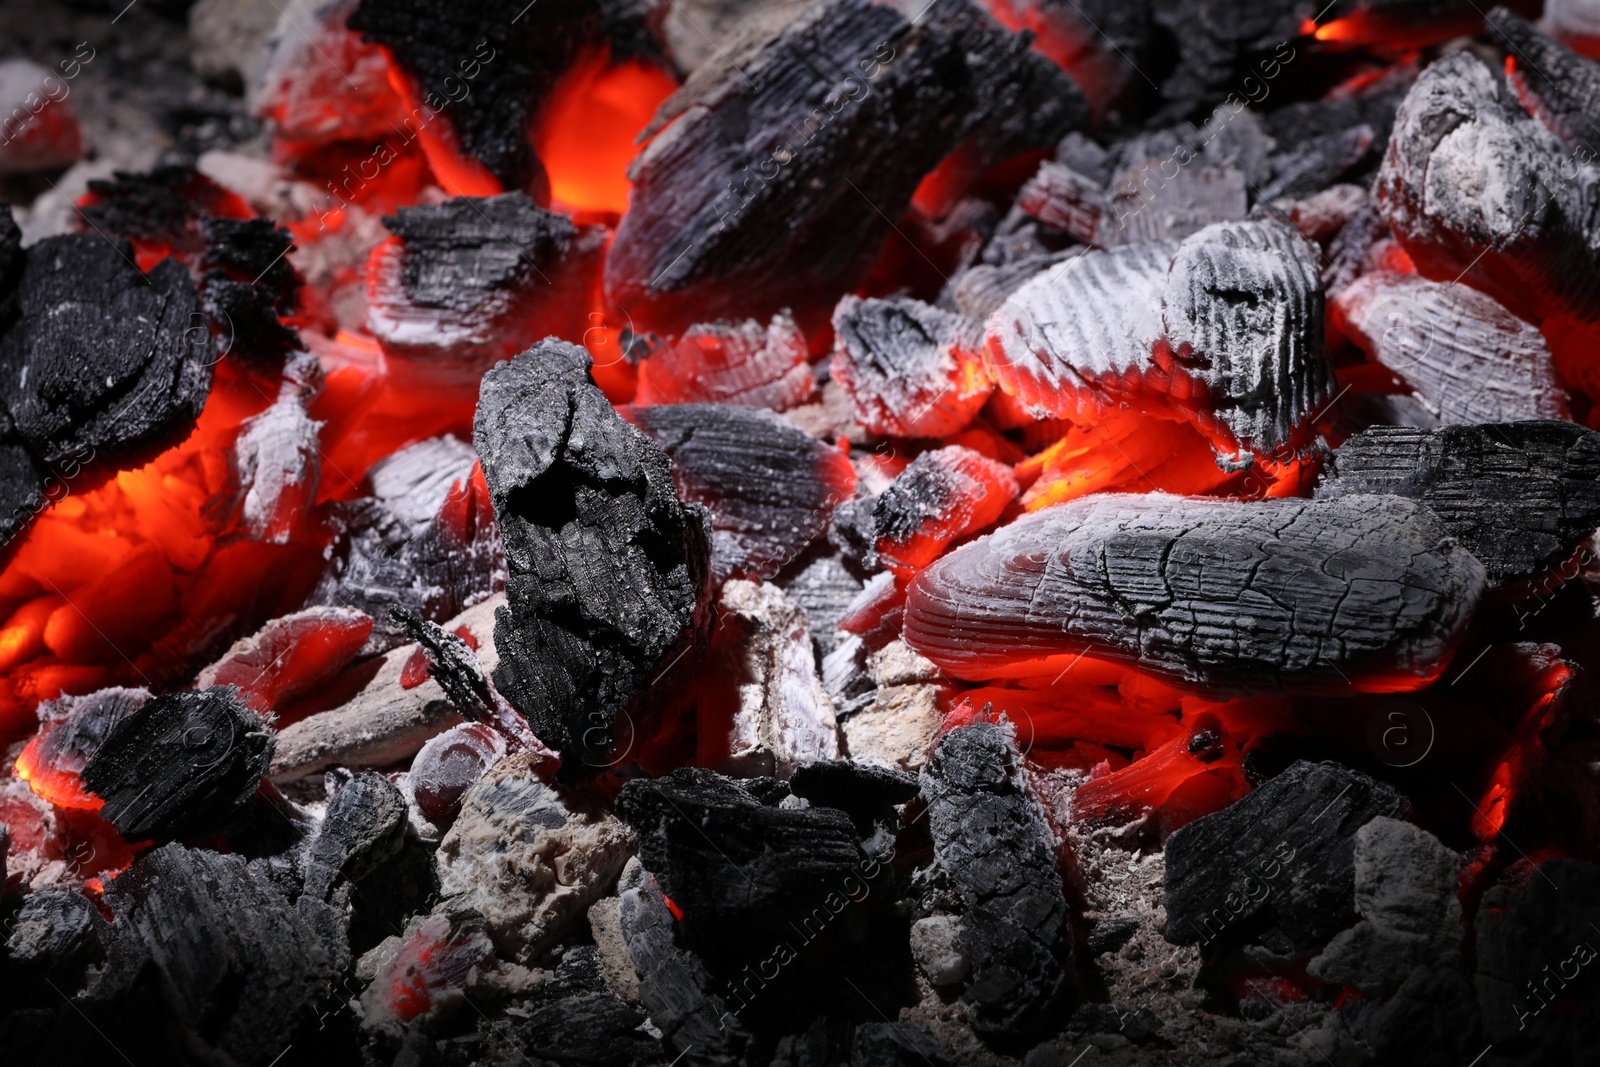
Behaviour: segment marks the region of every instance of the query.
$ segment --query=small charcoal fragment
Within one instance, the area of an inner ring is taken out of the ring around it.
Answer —
[[[623,415],[655,441],[671,460],[673,480],[683,498],[710,510],[712,535],[712,574],[720,579],[731,575],[770,578],[827,531],[833,507],[854,497],[857,476],[845,453],[822,443],[773,413],[730,405],[682,404],[627,409]]]
[[[958,904],[962,943],[971,961],[962,996],[973,1008],[973,1028],[990,1040],[1011,1041],[1045,1029],[1062,1008],[1069,993],[1072,940],[1052,836],[1036,800],[1029,795],[1011,730],[979,723],[957,729],[945,737],[922,772],[922,792],[935,851],[936,881],[943,881]]]
[[[905,642],[955,677],[983,678],[1005,673],[1056,674],[1051,660],[1085,652],[1137,666],[1168,680],[1222,692],[1344,690],[1352,684],[1389,690],[1421,688],[1443,672],[1485,588],[1484,567],[1425,506],[1395,496],[1351,495],[1332,500],[1272,499],[1248,503],[1151,495],[1098,495],[1043,509],[945,556],[914,577],[906,598]]]
[[[1168,103],[1163,113],[1169,120],[1203,113],[1230,96],[1232,100],[1261,90],[1249,88],[1265,79],[1267,85],[1298,55],[1294,44],[1301,36],[1307,16],[1317,12],[1289,0],[1254,2],[1247,0],[1180,0],[1174,3],[1150,3],[1153,21],[1175,41],[1179,52],[1170,75],[1161,82],[1161,97]],[[1240,70],[1249,77],[1241,91]]]
[[[830,371],[851,399],[857,422],[873,433],[901,437],[942,437],[958,432],[976,416],[994,388],[982,362],[978,330],[960,316],[906,297],[886,300],[847,296],[835,309],[833,323],[837,339]]]
[[[10,972],[9,978],[42,979],[56,983],[69,995],[83,986],[86,968],[102,961],[106,922],[93,903],[82,893],[56,890],[28,894],[21,908],[8,923],[8,935],[4,945],[3,968]]]
[[[919,455],[879,497],[872,513],[877,555],[886,567],[905,579],[937,558],[950,543],[984,530],[997,521],[1020,492],[1012,469],[969,448],[954,445]]]
[[[262,713],[274,711],[279,703],[311,692],[327,684],[357,656],[373,630],[373,620],[361,612],[345,608],[313,607],[269,621],[259,632],[234,644],[222,658],[202,671],[196,680],[196,688],[205,689],[219,685],[236,687],[242,702]]]
[[[471,445],[449,434],[411,445],[390,454],[372,465],[367,473],[374,495],[413,537],[422,534],[444,505],[454,484],[468,480],[476,463],[476,455]]]
[[[448,829],[459,813],[463,797],[467,791],[496,761],[506,754],[508,746],[502,732],[482,723],[466,722],[457,725],[430,739],[417,753],[409,771],[412,794],[418,808],[428,820],[443,829]]]
[[[1501,307],[1492,297],[1459,283],[1429,281],[1414,275],[1381,272],[1366,275],[1347,287],[1333,304],[1334,317],[1372,357],[1412,385],[1415,397],[1444,425],[1508,422],[1529,419],[1565,419],[1568,415],[1566,399],[1549,349],[1539,330]]]
[[[569,776],[587,757],[605,761],[617,717],[657,676],[703,613],[711,549],[703,511],[675,495],[669,460],[648,436],[624,422],[590,378],[588,353],[573,345],[549,339],[490,371],[483,380],[474,434],[510,566],[508,605],[497,613],[495,637],[500,657],[494,683],[529,721],[539,740],[560,752]]]
[[[470,910],[454,909],[411,918],[394,951],[380,956],[375,978],[359,999],[363,1027],[399,1039],[410,1025],[443,1027],[471,1001],[463,992],[470,987],[478,997],[509,993],[526,993],[531,983],[526,969],[500,961],[483,918]]]
[[[1391,493],[1412,498],[1429,507],[1443,527],[1479,559],[1491,582],[1501,585],[1536,576],[1541,569],[1561,563],[1600,526],[1600,434],[1569,422],[1535,421],[1424,429],[1375,427],[1350,439],[1337,451],[1317,492],[1318,499],[1338,499],[1350,494]]]
[[[143,855],[106,887],[105,900],[111,913],[105,974],[89,995],[92,1004],[142,1003],[149,982],[155,982],[163,1008],[188,1030],[188,1041],[213,1049],[206,1057],[237,1063],[265,1063],[283,1052],[286,1038],[330,1001],[335,982],[350,964],[342,909],[306,894],[292,901],[259,862],[171,843]]]
[[[1175,944],[1260,943],[1283,955],[1321,945],[1355,919],[1355,837],[1361,828],[1376,817],[1404,818],[1409,803],[1394,788],[1336,764],[1298,761],[1241,800],[1175,831],[1165,845],[1166,938]]]
[[[156,697],[120,719],[82,769],[83,784],[106,802],[101,814],[129,842],[190,837],[219,830],[241,811],[258,789],[274,750],[274,732],[258,713],[243,705],[232,687],[219,687],[200,692],[183,692]]]
[[[71,234],[46,239],[31,247],[19,286],[21,317],[0,343],[0,374],[15,436],[42,466],[54,468],[70,460],[82,465],[98,460],[123,465],[139,462],[190,430],[209,392],[215,355],[210,332],[191,330],[192,319],[200,310],[188,272],[177,261],[164,261],[144,275],[134,266],[128,245],[91,235]]]
[[[311,419],[306,407],[310,390],[286,380],[276,401],[265,410],[242,421],[230,457],[230,480],[227,492],[212,502],[208,509],[226,524],[266,543],[287,544],[300,535],[316,502],[323,456],[318,435],[323,424]]]
[[[412,385],[471,394],[487,369],[546,336],[580,337],[589,324],[585,314],[603,249],[603,235],[595,228],[578,229],[564,216],[541,209],[524,193],[512,192],[488,198],[459,197],[435,206],[405,206],[384,223],[399,238],[380,247],[367,274],[368,325],[390,359],[390,371]]]
[[[1505,7],[1495,7],[1486,18],[1489,40],[1504,44],[1509,60],[1508,73],[1527,109],[1568,146],[1585,150],[1590,161],[1600,154],[1600,132],[1596,128],[1600,115],[1600,65],[1560,44]]]
[[[396,608],[394,614],[410,637],[418,643],[428,662],[430,675],[443,689],[463,718],[490,726],[500,732],[509,747],[542,751],[526,722],[500,693],[478,659],[474,650],[462,637]]]
[[[694,326],[673,341],[657,349],[640,365],[637,404],[723,403],[781,411],[804,402],[816,387],[805,338],[790,315],[780,312],[764,327],[755,320]]]
[[[326,900],[340,882],[358,882],[399,853],[408,829],[406,803],[400,791],[383,776],[367,770],[343,785],[330,801],[323,822],[309,844],[305,857],[305,892]]]

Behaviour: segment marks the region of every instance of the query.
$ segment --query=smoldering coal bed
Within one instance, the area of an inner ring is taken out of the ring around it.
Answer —
[[[1600,885],[1600,385],[1599,4],[1575,0],[1485,10],[1468,0],[493,0],[59,1],[0,9],[0,679],[0,1044],[6,1063],[713,1065],[1594,1064]]]

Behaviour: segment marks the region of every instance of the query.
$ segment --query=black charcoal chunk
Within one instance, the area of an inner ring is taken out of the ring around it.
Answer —
[[[48,238],[31,247],[19,287],[21,317],[0,343],[0,379],[16,437],[43,466],[52,467],[70,459],[82,464],[97,460],[125,465],[141,461],[191,429],[210,390],[215,348],[209,331],[191,329],[200,308],[190,276],[180,263],[168,259],[144,275],[134,266],[129,245],[92,235],[71,234]]]
[[[868,854],[886,860],[892,857],[899,824],[897,807],[917,796],[919,785],[915,776],[893,768],[842,760],[823,760],[797,767],[791,776],[789,784],[793,794],[819,806],[841,810],[849,815]]]
[[[711,514],[711,566],[717,580],[732,576],[771,577],[827,532],[834,507],[855,493],[855,475],[847,457],[770,411],[721,404],[679,404],[629,408],[624,416],[651,437],[671,461],[673,480],[684,500],[704,506]]]
[[[0,432],[0,548],[28,525],[34,516],[44,509],[46,498],[46,482],[27,448],[7,438],[7,434]],[[9,426],[10,414],[0,409],[0,429]]]
[[[395,217],[385,217],[384,226],[402,239],[400,281],[406,297],[417,306],[470,312],[480,307],[489,296],[559,262],[578,232],[567,217],[541,209],[524,193],[514,191],[487,198],[456,197],[441,204],[400,207]]]
[[[549,339],[490,371],[483,380],[474,434],[507,555],[509,605],[496,613],[495,643],[501,659],[493,678],[499,689],[528,720],[539,739],[563,755],[563,773],[576,773],[576,763],[609,750],[616,716],[655,679],[693,627],[705,602],[710,550],[704,512],[675,495],[669,460],[647,435],[624,422],[588,376],[589,358],[582,348]]]
[[[849,1062],[855,1067],[936,1067],[942,1062],[941,1047],[937,1038],[926,1028],[910,1022],[884,1022],[865,1022],[856,1027],[851,1044]]]
[[[1164,937],[1175,944],[1258,943],[1281,955],[1320,946],[1355,920],[1355,839],[1359,829],[1376,817],[1404,818],[1409,802],[1390,786],[1341,765],[1300,760],[1224,810],[1203,817],[1173,832],[1166,845],[1165,891],[1167,915]]]
[[[358,882],[401,851],[409,824],[405,799],[397,787],[376,772],[364,771],[345,783],[330,801],[323,821],[308,847],[305,864],[305,892],[326,900],[340,881]]]
[[[21,231],[12,214],[9,200],[0,199],[0,334],[15,321],[20,309],[17,290],[26,260],[26,253],[23,248]]]
[[[545,0],[530,7],[525,0],[492,0],[465,5],[446,0],[362,0],[348,20],[349,27],[387,48],[415,85],[414,122],[438,121],[437,111],[452,128],[464,151],[507,188],[527,191],[541,201],[548,198],[548,178],[526,135],[539,106],[585,47],[601,40],[601,9],[596,0]]]
[[[662,1062],[660,1042],[641,1029],[646,1017],[611,992],[598,991],[574,994],[533,1010],[516,1030],[522,1052],[536,1062],[568,1063],[596,1067],[641,1067]]]
[[[806,10],[773,37],[701,67],[659,111],[652,129],[666,126],[633,163],[632,206],[621,222],[605,268],[608,297],[653,329],[677,332],[697,321],[768,317],[788,306],[807,330],[868,271],[891,224],[906,208],[921,177],[963,141],[981,169],[1017,152],[1052,145],[1082,118],[1081,98],[1070,81],[964,0],[945,0],[915,24],[889,7],[858,0],[838,0]]]
[[[236,690],[223,686],[199,692],[181,692],[154,698],[118,721],[82,769],[83,784],[106,802],[101,814],[127,841],[164,840],[196,836],[220,830],[245,807],[259,787],[271,758],[276,734],[257,712],[240,703]]]
[[[102,960],[106,924],[94,903],[81,893],[55,890],[30,894],[8,925],[8,934],[0,961],[0,972],[9,972],[10,979],[47,980],[55,983],[68,996],[83,986],[86,968]]]
[[[629,782],[618,797],[618,811],[640,835],[640,860],[684,913],[679,928],[685,943],[709,959],[749,957],[752,945],[766,946],[794,940],[796,933],[790,924],[805,921],[828,927],[850,902],[845,894],[865,870],[871,878],[883,865],[863,854],[852,819],[842,811],[816,806],[800,809],[765,805],[730,779],[702,769],[686,767],[660,779]]]
[[[922,773],[921,789],[935,850],[935,884],[943,883],[958,905],[962,940],[972,963],[961,994],[972,1008],[974,1029],[991,1040],[1015,1040],[1056,1026],[1069,995],[1072,940],[1052,836],[1036,801],[1029,795],[1010,729],[979,723],[960,728],[945,736]]]
[[[1505,48],[1517,81],[1531,93],[1530,110],[1569,147],[1584,149],[1584,158],[1592,161],[1600,152],[1600,64],[1569,49],[1505,7],[1494,7],[1486,18],[1488,40]]]
[[[1162,113],[1169,121],[1205,112],[1232,93],[1238,98],[1251,90],[1239,91],[1242,76],[1253,75],[1258,85],[1264,77],[1269,84],[1286,63],[1293,62],[1304,22],[1315,11],[1296,0],[1180,0],[1176,2],[1151,4],[1155,23],[1175,40],[1179,54],[1172,72],[1161,84],[1161,96],[1167,103]]]
[[[1397,496],[1352,495],[1333,500],[1272,499],[1247,503],[1151,495],[1097,495],[1042,510],[948,554],[918,574],[907,591],[905,642],[955,677],[990,677],[987,671],[1057,655],[1091,654],[1118,660],[1182,684],[1219,692],[1344,692],[1354,678],[1380,679],[1386,688],[1420,688],[1444,671],[1485,589],[1484,567],[1425,506]]]
[[[207,217],[198,224],[206,244],[198,259],[201,274],[200,293],[207,315],[227,353],[257,364],[270,364],[304,348],[296,331],[280,319],[298,311],[304,281],[286,253],[293,247],[291,233],[262,218],[245,220]]]
[[[1436,514],[1441,525],[1479,559],[1493,584],[1506,584],[1536,576],[1542,569],[1564,562],[1600,525],[1600,434],[1568,421],[1529,421],[1431,429],[1376,426],[1346,441],[1336,453],[1316,491],[1317,499],[1337,499],[1352,494],[1389,493],[1418,500]]]
[[[430,677],[438,683],[462,718],[494,727],[511,747],[534,747],[534,738],[525,721],[496,689],[472,647],[459,635],[409,613],[396,609],[393,615],[412,640],[416,641],[428,661]]]
[[[329,1004],[335,982],[350,964],[341,907],[304,894],[294,900],[264,872],[262,862],[171,843],[144,855],[108,885],[104,898],[111,912],[105,973],[86,999],[96,1007],[147,1001],[153,995],[184,1029],[208,1062],[266,1063],[283,1052],[299,1025],[314,1021],[319,1007]]]

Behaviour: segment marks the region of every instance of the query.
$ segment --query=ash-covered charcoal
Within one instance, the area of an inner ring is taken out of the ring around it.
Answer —
[[[361,1024],[368,1034],[400,1040],[412,1034],[412,1047],[429,1048],[428,1034],[446,1030],[453,1018],[469,1004],[492,1004],[507,997],[529,994],[537,978],[526,968],[500,960],[482,917],[472,910],[451,909],[413,917],[406,927],[361,960],[363,967],[371,967],[372,981],[358,999]]]
[[[154,999],[188,1031],[168,1038],[174,1045],[186,1040],[185,1056],[196,1052],[238,1063],[264,1063],[281,1054],[299,1025],[312,1022],[350,963],[342,908],[303,893],[293,900],[266,870],[267,863],[171,843],[143,855],[106,887],[105,900],[114,920],[107,926],[106,971],[85,999],[90,1017],[126,1003],[132,1011]]]
[[[893,9],[860,0],[839,0],[810,8],[768,40],[703,66],[663,105],[648,133],[665,126],[632,164],[632,206],[621,222],[605,268],[609,299],[651,329],[672,333],[709,318],[764,318],[788,306],[807,331],[868,271],[893,220],[903,212],[923,175],[965,140],[980,170],[1020,152],[1052,145],[1081,119],[1072,82],[969,4],[945,2],[914,24]]]
[[[417,753],[410,770],[410,788],[418,809],[432,824],[447,831],[460,811],[462,800],[468,789],[508,751],[505,735],[484,723],[463,722],[429,739]]]
[[[704,960],[682,945],[676,935],[676,922],[656,874],[648,873],[635,858],[628,863],[620,882],[620,928],[639,981],[639,999],[649,1013],[651,1021],[662,1033],[664,1042],[695,1064],[710,1067],[737,1067],[744,1062],[754,1039],[729,1002],[717,991],[726,984],[716,980]]]
[[[727,673],[715,667],[720,679],[737,687],[737,695],[720,715],[721,707],[702,709],[697,718],[700,763],[742,777],[773,775],[787,779],[799,766],[839,756],[838,730],[833,704],[818,675],[816,657],[805,614],[775,586],[734,579],[723,584],[711,654],[719,658]]]
[[[856,597],[860,594],[863,584],[837,554],[819,554],[776,582],[784,592],[807,616],[812,637],[821,658],[832,651],[837,641],[837,624]]]
[[[0,973],[9,981],[37,981],[43,979],[56,984],[69,995],[83,987],[88,967],[103,962],[106,923],[93,902],[81,893],[57,890],[28,894],[19,910],[8,923],[8,934],[0,960]]]
[[[1270,202],[1281,197],[1306,195],[1318,192],[1342,178],[1370,156],[1379,138],[1372,127],[1363,124],[1302,142],[1291,150],[1277,154],[1274,158],[1275,177],[1258,192],[1257,200]]]
[[[545,779],[541,772],[546,763],[534,753],[514,753],[499,761],[465,793],[459,815],[439,845],[437,860],[444,909],[473,909],[483,917],[487,931],[508,958],[529,962],[557,943],[570,925],[609,890],[635,846],[634,834],[599,797],[566,790]]]
[[[1374,201],[1370,201],[1343,225],[1328,244],[1322,266],[1321,275],[1329,303],[1336,300],[1346,287],[1368,272],[1374,250],[1383,242],[1393,243],[1388,226]]]
[[[1333,396],[1334,376],[1323,345],[1323,300],[1316,249],[1286,224],[1270,220],[1210,225],[1179,244],[1147,243],[1082,256],[1036,276],[1010,298],[989,324],[990,368],[1002,389],[1028,407],[1064,417],[1134,403],[1168,408],[1195,423],[1228,462],[1249,462],[1240,449],[1267,455],[1303,443],[1309,421]]]
[[[1011,468],[964,446],[953,445],[919,455],[878,498],[872,512],[877,555],[886,567],[904,579],[936,559],[950,543],[984,530],[1000,518],[1020,490]]]
[[[849,394],[857,422],[873,433],[898,437],[942,437],[958,432],[976,416],[995,387],[982,363],[980,331],[963,317],[909,298],[863,300],[852,295],[844,297],[834,312],[835,347],[830,374]]]
[[[1046,160],[1018,193],[1017,206],[1021,211],[1052,229],[1059,231],[1082,243],[1095,245],[1125,243],[1102,237],[1101,230],[1112,210],[1109,195],[1102,184],[1060,162]]]
[[[1504,6],[1491,9],[1486,19],[1488,40],[1505,47],[1508,59],[1507,71],[1525,107],[1568,147],[1585,149],[1587,161],[1600,154],[1600,132],[1596,129],[1600,114],[1600,65],[1562,45]]]
[[[708,958],[742,959],[752,947],[790,941],[796,934],[789,924],[803,919],[829,926],[843,909],[864,897],[863,872],[869,881],[882,867],[863,853],[854,824],[845,812],[823,807],[795,808],[764,804],[736,782],[701,768],[682,768],[663,778],[628,782],[617,799],[618,811],[639,833],[641,862],[661,881],[662,889],[683,913],[678,927],[685,944]]]
[[[219,687],[200,692],[182,692],[156,697],[120,719],[85,765],[80,777],[87,788],[106,802],[100,814],[129,842],[190,837],[219,830],[244,809],[257,790],[271,760],[275,733],[257,712],[243,705],[231,687]]]
[[[367,277],[368,325],[389,358],[391,371],[414,386],[471,393],[486,370],[547,336],[579,337],[589,324],[585,316],[604,248],[604,232],[598,227],[579,228],[563,215],[541,209],[523,192],[510,192],[488,198],[458,197],[437,205],[403,207],[383,224],[399,239],[383,244],[374,255]]]
[[[1466,282],[1491,294],[1515,314],[1537,320],[1558,312],[1591,320],[1600,306],[1600,254],[1588,238],[1589,204],[1597,177],[1594,168],[1572,155],[1554,135],[1527,114],[1500,77],[1472,53],[1456,53],[1431,64],[1421,75],[1397,113],[1393,135],[1377,181],[1379,207],[1391,230],[1424,276]]]
[[[1395,496],[1353,494],[1330,500],[1275,499],[1233,502],[1152,494],[1092,496],[1036,512],[943,557],[911,580],[903,631],[907,644],[955,677],[980,678],[1037,667],[1036,674],[1055,675],[1069,656],[1085,652],[1131,664],[1166,679],[1219,692],[1317,692],[1371,686],[1385,691],[1422,688],[1444,671],[1485,589],[1484,565],[1456,540],[1451,529],[1423,505]]]
[[[705,511],[679,499],[674,489],[669,460],[647,435],[624,422],[589,377],[589,354],[574,345],[547,340],[490,371],[483,380],[474,433],[510,568],[508,606],[497,612],[495,635],[501,661],[493,676],[497,687],[528,720],[536,737],[562,754],[564,775],[573,775],[586,759],[607,760],[616,719],[657,677],[703,614],[711,557]],[[671,406],[641,411],[683,411]]]
[[[771,577],[827,532],[834,507],[854,496],[858,477],[847,456],[771,412],[729,405],[681,404],[625,409],[624,416],[651,437],[672,462],[672,478],[684,500],[708,508],[711,520],[711,571],[719,579],[730,576]]]
[[[1001,307],[1007,298],[1030,279],[1066,260],[1085,253],[1087,249],[1079,246],[1056,252],[1042,252],[1023,256],[1001,264],[979,263],[955,276],[941,297],[941,304],[948,303],[973,323],[985,323],[991,315]]]
[[[216,351],[209,331],[191,329],[200,308],[188,272],[176,261],[161,262],[145,275],[134,266],[129,245],[91,235],[71,234],[47,238],[30,247],[18,290],[20,318],[0,342],[0,376],[15,438],[41,467],[54,470],[68,463],[100,462],[122,466],[140,462],[189,431],[208,395]]]
[[[1388,785],[1336,764],[1300,760],[1224,810],[1202,817],[1175,831],[1166,842],[1165,893],[1167,916],[1164,936],[1175,944],[1258,943],[1286,955],[1322,945],[1355,920],[1355,841],[1358,830],[1377,817],[1404,818],[1410,808],[1405,798]]]
[[[265,410],[242,421],[230,457],[229,484],[207,508],[224,526],[240,530],[253,538],[267,543],[288,544],[302,534],[315,504],[320,483],[323,454],[318,435],[324,423],[311,419],[306,406],[316,383],[301,384],[286,379],[276,401]],[[308,369],[320,379],[320,369],[314,361],[307,362]]]
[[[1071,992],[1072,939],[1061,880],[1057,873],[1054,841],[1039,805],[1029,794],[1012,731],[986,723],[957,728],[944,738],[921,773],[921,794],[927,806],[929,832],[933,838],[935,867],[932,879],[936,896],[948,898],[961,926],[959,938],[971,965],[962,987],[962,997],[973,1009],[972,1022],[979,1035],[1000,1043],[1013,1042],[1054,1026]]]
[[[501,733],[510,748],[529,749],[545,754],[530,730],[527,723],[497,690],[473,649],[462,636],[396,608],[392,614],[403,626],[408,636],[417,642],[429,665],[429,674],[443,689],[459,713],[467,720],[491,726]]]
[[[1122,170],[1111,190],[1106,213],[1096,231],[1094,243],[1106,247],[1150,241],[1181,240],[1215,223],[1244,220],[1249,204],[1247,175],[1237,167],[1197,161],[1168,178],[1162,168],[1171,166],[1169,157],[1142,159]]]
[[[586,46],[601,43],[600,5],[593,0],[554,0],[529,9],[514,0],[496,0],[465,6],[445,0],[361,0],[347,25],[387,49],[411,83],[405,107],[419,127],[442,116],[462,151],[505,188],[526,191],[542,201],[548,199],[548,177],[530,145],[526,134],[539,107]],[[471,171],[468,161],[455,161],[458,168]]]
[[[381,775],[366,770],[341,786],[329,803],[323,820],[307,847],[304,864],[304,891],[319,899],[328,899],[339,882],[358,882],[399,853],[408,829],[406,800],[397,788]]]
[[[532,1010],[517,1028],[519,1047],[536,1062],[574,1062],[602,1067],[643,1067],[664,1062],[660,1042],[641,1028],[647,1018],[622,999],[608,992],[599,991],[572,995]]]
[[[412,537],[421,535],[438,514],[448,498],[455,483],[468,480],[478,459],[471,445],[449,434],[409,445],[372,464],[367,474],[374,496]]]
[[[1414,397],[1444,425],[1569,418],[1566,395],[1559,380],[1552,356],[1540,330],[1509,312],[1488,295],[1459,283],[1430,281],[1414,275],[1380,272],[1363,276],[1347,287],[1331,305],[1333,320],[1373,358],[1411,384]]]
[[[809,364],[806,340],[791,316],[780,312],[764,327],[754,319],[696,325],[676,339],[654,350],[639,366],[637,405],[696,403],[718,403],[783,410],[807,401],[816,386],[815,377]]]
[[[1526,579],[1567,559],[1600,525],[1600,434],[1570,422],[1531,421],[1423,430],[1403,427],[1374,427],[1348,440],[1335,454],[1316,492],[1318,499],[1336,501],[1352,494],[1391,493],[1413,498],[1431,509],[1444,529],[1479,559],[1491,583],[1502,585]]]

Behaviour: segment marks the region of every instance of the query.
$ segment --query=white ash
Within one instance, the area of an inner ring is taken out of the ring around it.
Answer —
[[[941,687],[929,684],[881,687],[867,706],[845,718],[842,728],[850,757],[859,762],[883,764],[914,772],[923,765],[943,717]]]

